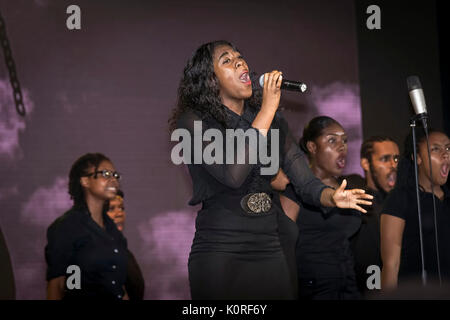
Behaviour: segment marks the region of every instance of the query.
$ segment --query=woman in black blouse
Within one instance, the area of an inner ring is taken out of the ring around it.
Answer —
[[[185,155],[193,182],[193,196],[190,205],[203,203],[196,220],[196,231],[189,258],[189,278],[192,299],[293,299],[296,295],[296,277],[293,246],[297,233],[295,224],[283,213],[277,194],[273,192],[270,184],[275,175],[263,175],[261,170],[267,167],[259,158],[256,164],[246,159],[245,163],[237,163],[237,153],[249,157],[258,146],[246,139],[243,149],[234,152],[234,157],[230,156],[228,148],[224,152],[231,162],[206,164],[196,162],[193,151],[190,157]],[[363,190],[344,190],[345,182],[336,190],[327,187],[312,175],[305,161],[304,156],[288,133],[287,124],[277,111],[279,104],[282,73],[276,70],[265,74],[262,96],[251,79],[247,63],[236,48],[227,41],[217,41],[201,45],[187,63],[178,91],[178,104],[171,119],[172,129],[176,127],[189,132],[192,137],[199,133],[195,121],[201,121],[202,134],[206,129],[217,129],[225,135],[227,129],[243,129],[269,146],[279,143],[280,149],[275,156],[299,194],[311,205],[328,207],[341,206],[361,209],[358,204],[367,204],[371,196],[365,195]],[[279,129],[279,140],[273,132],[269,129]],[[203,142],[203,151],[209,142]]]
[[[299,228],[299,235],[296,247],[297,266],[299,282],[299,295],[301,299],[312,300],[345,300],[362,298],[356,285],[354,267],[354,259],[350,249],[350,237],[358,231],[361,221],[359,213],[353,210],[334,208],[326,214],[302,200],[295,192],[290,184],[281,198],[281,202],[286,213],[296,221]],[[341,125],[334,119],[324,116],[313,118],[305,127],[299,144],[307,154],[312,172],[326,185],[337,189],[341,181],[341,176],[347,160],[347,134]]]
[[[417,156],[419,191],[421,209],[422,237],[424,259],[423,262],[429,283],[438,283],[440,268],[441,278],[449,286],[450,274],[450,193],[446,185],[450,167],[450,138],[443,132],[430,130],[429,137],[429,153],[427,147],[426,136],[422,128],[418,126],[417,135]],[[383,266],[381,278],[382,291],[390,291],[406,283],[410,285],[420,283],[422,271],[422,262],[420,244],[419,224],[415,184],[415,178],[413,158],[413,142],[411,133],[405,141],[404,155],[399,163],[396,187],[389,194],[383,208],[380,222],[381,252]],[[436,209],[436,228],[435,228],[433,204],[433,190],[434,190]],[[431,176],[428,154],[431,158]]]
[[[99,299],[129,299],[124,287],[127,274],[127,245],[126,240],[106,213],[105,206],[106,201],[114,198],[119,187],[120,174],[116,172],[115,168],[110,160],[100,153],[83,155],[73,164],[69,176],[69,193],[74,202],[73,207],[52,223],[47,231],[48,244],[45,248],[45,256],[47,264],[47,299],[72,299],[77,298],[86,299],[90,298]]]

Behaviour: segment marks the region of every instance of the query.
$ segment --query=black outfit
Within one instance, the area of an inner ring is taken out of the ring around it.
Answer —
[[[261,163],[250,164],[247,159],[246,164],[188,164],[193,183],[193,197],[189,205],[204,204],[196,217],[196,231],[189,258],[189,276],[192,299],[296,299],[296,274],[294,248],[297,235],[296,224],[284,214],[279,201],[279,195],[272,190],[270,182],[274,175],[260,175]],[[278,113],[272,123],[271,129],[280,129],[280,166],[295,185],[298,191],[307,202],[319,206],[321,192],[325,186],[312,174],[307,165],[303,154],[288,133],[287,123]],[[234,129],[253,130],[258,139],[265,139],[271,147],[271,133],[265,138],[255,129],[250,126],[258,112],[246,105],[241,117],[224,106],[228,116],[227,128]],[[272,197],[272,208],[266,213],[248,213],[241,207],[241,199],[249,193],[265,192]],[[225,128],[216,120],[190,111],[183,114],[178,121],[178,128],[187,128],[193,137],[194,131],[194,121],[202,120],[202,130],[213,128],[221,130],[225,137]],[[244,154],[248,155],[256,146],[246,141]]]
[[[372,274],[367,274],[367,268],[372,265],[375,265],[382,269],[380,245],[380,216],[387,193],[373,190],[366,186],[365,189],[366,193],[373,196],[372,202],[372,206],[363,206],[367,211],[367,213],[361,215],[361,227],[351,240],[351,245],[355,260],[355,268],[356,278],[359,290],[363,293],[369,293],[367,286],[367,279]]]
[[[130,300],[143,300],[145,288],[145,284],[143,276],[140,268],[134,256],[131,251],[127,250],[128,257],[127,270],[127,276],[125,284],[125,287]]]
[[[357,288],[354,270],[354,260],[350,245],[349,238],[357,232],[360,226],[360,214],[354,210],[334,208],[329,213],[324,213],[304,202],[295,192],[291,185],[288,185],[283,195],[296,202],[300,207],[297,223],[299,230],[299,235],[296,247],[296,251],[299,291],[299,298],[309,300],[339,300],[360,299],[361,296]]]
[[[420,280],[422,269],[418,216],[416,194],[415,187],[399,187],[391,191],[386,200],[382,213],[398,217],[406,221],[403,233],[401,256],[398,278],[398,283],[399,287],[405,282]],[[424,191],[420,189],[421,214],[423,241],[425,269],[429,280],[435,280],[438,274],[437,265],[437,261],[432,194]],[[448,188],[444,185],[442,188],[444,192],[444,197],[442,201],[436,197],[436,214],[441,274],[444,281],[450,280],[450,193]]]
[[[77,265],[81,271],[81,289],[70,289],[66,287],[64,299],[78,298],[86,299],[90,298],[113,299],[122,299],[124,292],[123,288],[127,275],[127,263],[128,257],[126,240],[106,213],[103,213],[104,229],[99,226],[91,217],[87,208],[72,208],[52,223],[47,231],[48,242],[45,248],[45,256],[47,264],[47,280],[62,276],[71,276],[66,273],[68,265]]]

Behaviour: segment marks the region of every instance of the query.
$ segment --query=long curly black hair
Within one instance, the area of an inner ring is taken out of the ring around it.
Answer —
[[[220,96],[220,88],[218,80],[214,72],[213,57],[215,49],[219,46],[226,45],[230,46],[234,50],[240,52],[234,45],[227,41],[222,40],[205,43],[199,47],[188,61],[184,69],[182,78],[178,88],[178,96],[177,103],[168,122],[170,131],[175,130],[177,121],[181,114],[189,110],[199,111],[203,119],[210,117],[214,118],[225,127],[227,122],[226,108],[222,103]],[[253,91],[252,96],[245,101],[249,107],[259,110],[262,99],[262,91],[257,84],[256,73],[251,72],[250,77],[252,81],[252,87]]]
[[[88,170],[93,167],[95,169],[92,171],[96,171],[101,162],[106,161],[112,161],[104,155],[100,153],[87,153],[76,160],[72,166],[69,175],[68,192],[70,196],[74,203],[74,207],[80,208],[82,207],[86,207],[85,197],[83,189],[80,182],[80,178],[89,174]]]

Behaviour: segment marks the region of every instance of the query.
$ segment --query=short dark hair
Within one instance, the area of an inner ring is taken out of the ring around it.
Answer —
[[[92,166],[96,171],[101,162],[106,161],[111,161],[106,156],[100,153],[87,153],[76,160],[72,166],[69,175],[68,193],[70,194],[71,199],[73,199],[75,207],[81,207],[86,206],[84,192],[80,182],[80,178],[88,174],[87,170]]]
[[[364,141],[361,146],[360,154],[360,158],[367,158],[370,164],[372,160],[372,154],[374,151],[374,144],[377,142],[381,142],[390,141],[396,143],[390,136],[374,135],[376,136],[372,136],[365,140]]]

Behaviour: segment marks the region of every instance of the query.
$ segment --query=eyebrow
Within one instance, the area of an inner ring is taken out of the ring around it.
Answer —
[[[450,144],[450,143],[442,144],[438,143],[434,143],[430,145],[433,146],[449,146]]]
[[[223,52],[219,57],[218,60],[219,60],[224,56],[230,53],[227,51]]]
[[[345,133],[330,133],[328,134],[326,135],[329,136],[331,135],[332,136],[347,136],[347,134]]]

